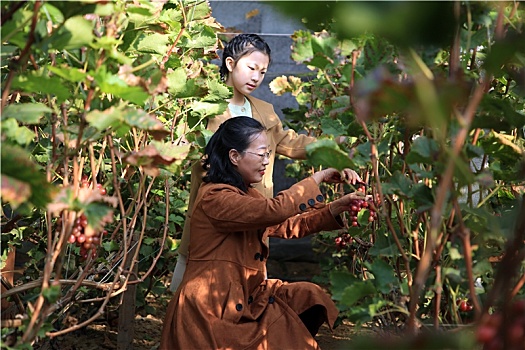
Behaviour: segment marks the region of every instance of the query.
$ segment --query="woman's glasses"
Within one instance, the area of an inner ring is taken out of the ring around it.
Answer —
[[[269,160],[272,152],[270,149],[270,151],[262,153],[258,153],[247,151],[243,151],[246,153],[248,153],[259,156],[262,162],[265,158]]]

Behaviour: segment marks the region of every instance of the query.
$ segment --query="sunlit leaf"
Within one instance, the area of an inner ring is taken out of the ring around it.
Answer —
[[[48,107],[41,103],[17,103],[8,105],[3,111],[1,116],[2,120],[9,118],[13,118],[17,120],[22,123],[31,124],[38,124],[44,113],[50,113],[53,111]]]
[[[25,92],[43,94],[48,94],[51,96],[56,96],[60,103],[70,97],[71,92],[60,77],[56,76],[50,77],[40,74],[43,72],[32,72],[25,75],[17,75],[13,80],[12,88],[19,89]]]
[[[14,210],[21,204],[27,201],[31,195],[31,189],[30,185],[26,182],[20,181],[2,173],[1,180],[1,193],[2,201],[6,203],[10,203]]]
[[[2,176],[6,175],[13,179],[20,181],[29,185],[31,194],[28,202],[39,208],[43,208],[50,201],[51,197],[52,185],[47,182],[45,175],[40,167],[30,159],[30,155],[24,150],[22,148],[3,143],[2,145],[1,160],[1,168]]]
[[[58,50],[68,49],[69,50],[89,45],[93,42],[94,38],[93,30],[94,26],[93,22],[86,19],[82,16],[74,16],[66,20],[63,26],[61,26],[57,33],[50,37],[49,45]]]
[[[3,120],[1,124],[1,128],[3,136],[10,140],[15,142],[20,145],[27,145],[32,142],[35,138],[35,133],[28,128],[24,126],[19,126],[16,120],[12,118],[8,118],[10,119]]]

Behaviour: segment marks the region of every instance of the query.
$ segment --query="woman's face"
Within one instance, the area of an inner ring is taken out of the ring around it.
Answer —
[[[258,88],[262,82],[266,73],[269,63],[269,56],[259,51],[255,51],[242,57],[235,63],[232,58],[227,58],[227,64],[230,71],[227,82],[234,90],[234,94],[248,95]]]
[[[269,163],[269,156],[268,142],[266,132],[262,132],[256,136],[245,151],[238,153],[238,157],[232,161],[241,175],[244,181],[248,185],[260,182],[265,174],[266,167]]]

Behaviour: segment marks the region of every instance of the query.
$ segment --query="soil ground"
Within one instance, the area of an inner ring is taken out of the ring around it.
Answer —
[[[58,337],[35,346],[35,350],[109,350],[117,348],[117,336],[118,320],[109,321],[105,318],[91,324],[86,328]],[[133,350],[156,350],[159,344],[164,316],[164,312],[169,301],[169,294],[161,298],[148,300],[149,305],[156,311],[155,315],[139,311],[135,318]],[[322,326],[316,338],[321,350],[337,350],[348,349],[348,341],[357,333],[350,323],[344,323],[335,328],[332,333],[326,324]],[[319,272],[317,264],[307,263],[279,263],[269,261],[268,269],[270,277],[280,275],[283,280],[308,280]]]

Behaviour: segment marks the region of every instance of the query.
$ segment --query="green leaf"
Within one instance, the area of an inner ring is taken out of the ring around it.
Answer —
[[[415,203],[417,207],[418,212],[428,211],[433,205],[434,203],[434,198],[433,194],[432,189],[427,186],[426,184],[422,183],[418,183],[413,185],[410,193],[409,198],[413,198]]]
[[[59,298],[61,294],[61,290],[60,285],[53,285],[49,287],[42,290],[42,294],[48,303],[52,303],[56,302]]]
[[[113,241],[104,241],[102,244],[102,246],[106,252],[118,251],[120,249],[120,245],[117,242]]]
[[[62,102],[70,97],[71,92],[60,77],[56,76],[50,77],[43,75],[43,70],[38,72],[31,72],[26,75],[17,75],[13,80],[12,88],[21,90],[29,93],[46,94],[57,97],[58,102]]]
[[[182,92],[186,90],[187,75],[184,68],[178,68],[167,74],[168,88],[168,92],[176,97],[178,96],[179,92]]]
[[[174,143],[156,141],[152,141],[151,144],[158,150],[159,154],[167,158],[172,158],[176,159],[179,164],[184,160],[185,160],[190,150],[191,146],[189,145],[178,145]]]
[[[102,131],[110,127],[117,128],[123,120],[123,110],[113,107],[111,107],[103,111],[97,110],[93,110],[86,114],[86,119],[90,124],[92,126],[101,131]]]
[[[95,79],[95,81],[103,92],[114,95],[123,99],[142,106],[150,96],[148,92],[143,88],[139,86],[129,86],[126,82],[116,75],[114,75],[107,71],[107,67],[104,65],[99,68],[96,72],[91,72],[91,73]]]
[[[147,35],[143,34],[134,42],[134,46],[137,51],[143,53],[155,54],[160,55],[165,55],[169,47],[169,37],[166,35],[158,33],[152,33],[154,34]]]
[[[416,138],[413,143],[409,153],[406,159],[408,163],[423,163],[425,164],[432,163],[438,158],[439,152],[439,147],[436,141],[432,139],[425,136],[421,136]]]
[[[50,46],[57,50],[70,50],[83,47],[84,46],[88,46],[94,41],[94,33],[93,35],[94,23],[91,21],[87,20],[82,16],[75,16],[66,20],[63,26],[53,35],[49,39],[49,46]]]
[[[342,305],[351,306],[355,304],[360,300],[368,295],[372,295],[377,293],[377,291],[373,284],[370,280],[365,281],[358,281],[353,283],[349,286],[346,287],[343,293],[342,298],[340,302]]]
[[[28,184],[31,190],[31,194],[29,197],[29,202],[39,208],[43,208],[50,202],[51,198],[52,185],[47,182],[45,175],[40,166],[30,160],[30,154],[25,151],[22,148],[4,143],[2,144],[1,161],[1,169],[2,177],[6,175],[21,182]],[[4,190],[2,187],[2,193]]]
[[[201,119],[207,117],[212,117],[218,115],[224,111],[227,106],[222,100],[220,103],[212,103],[197,101],[193,101],[190,106],[193,114],[200,117]]]
[[[395,194],[402,195],[408,197],[411,191],[412,181],[406,176],[399,171],[395,171],[391,177],[389,182],[382,183],[382,190],[387,194]]]
[[[77,68],[67,67],[69,66],[60,67],[52,66],[48,66],[47,69],[55,74],[68,81],[75,82],[80,82],[86,79],[87,75],[86,73]]]
[[[99,232],[103,230],[103,218],[107,215],[112,212],[112,208],[105,204],[98,202],[91,202],[86,205],[81,205],[79,206],[86,216],[88,220],[88,226],[92,227],[95,232]]]
[[[216,44],[217,40],[216,33],[214,29],[208,26],[198,24],[192,29],[198,34],[191,37],[183,37],[180,43],[181,47],[189,48],[194,49],[208,48]]]
[[[388,263],[381,259],[374,259],[372,264],[368,263],[365,264],[367,265],[376,279],[372,280],[377,289],[382,293],[387,294],[391,292],[398,283],[398,281],[395,275],[393,268]]]
[[[162,123],[154,116],[148,113],[143,110],[137,109],[128,109],[123,112],[123,121],[129,125],[150,132],[168,133],[163,123]]]
[[[6,106],[1,116],[2,120],[9,118],[13,118],[22,123],[29,124],[39,124],[42,117],[44,113],[50,113],[53,111],[48,107],[41,103],[17,103]]]
[[[377,233],[376,240],[373,247],[369,249],[369,254],[372,256],[393,257],[398,256],[399,252],[397,247],[393,239],[389,235]],[[399,235],[399,232],[396,233]]]
[[[216,80],[207,80],[206,84],[208,88],[208,93],[203,100],[207,102],[223,102],[232,96],[232,92],[230,88],[221,82]]]
[[[332,135],[333,137],[342,136],[346,136],[345,133],[345,127],[342,122],[338,119],[323,118],[321,121],[321,129],[323,130],[323,134],[328,135]]]
[[[176,32],[180,31],[180,26],[181,26],[180,22],[183,18],[182,12],[178,9],[168,9],[164,11],[163,10],[158,20],[169,25],[174,32]]]
[[[293,43],[291,57],[294,61],[302,63],[309,61],[314,55],[312,47],[312,37],[310,32],[306,31],[298,30],[292,35]]]
[[[359,281],[359,280],[349,273],[345,271],[336,271],[338,270],[330,272],[330,279],[332,286],[331,293],[332,291],[332,298],[337,301],[341,300],[346,287],[350,285]]]
[[[9,118],[9,119],[2,121],[1,128],[3,136],[10,140],[15,142],[20,145],[27,145],[31,143],[35,138],[35,133],[28,128],[24,126],[20,127],[17,122],[14,118]]]
[[[363,227],[367,226],[369,223],[370,211],[367,209],[363,210],[360,210],[357,215],[358,223]]]
[[[353,162],[345,152],[341,151],[338,145],[333,140],[323,139],[324,140],[319,140],[306,146],[308,157],[308,161],[315,166],[333,167],[339,170],[342,170],[346,168],[356,168]]]

